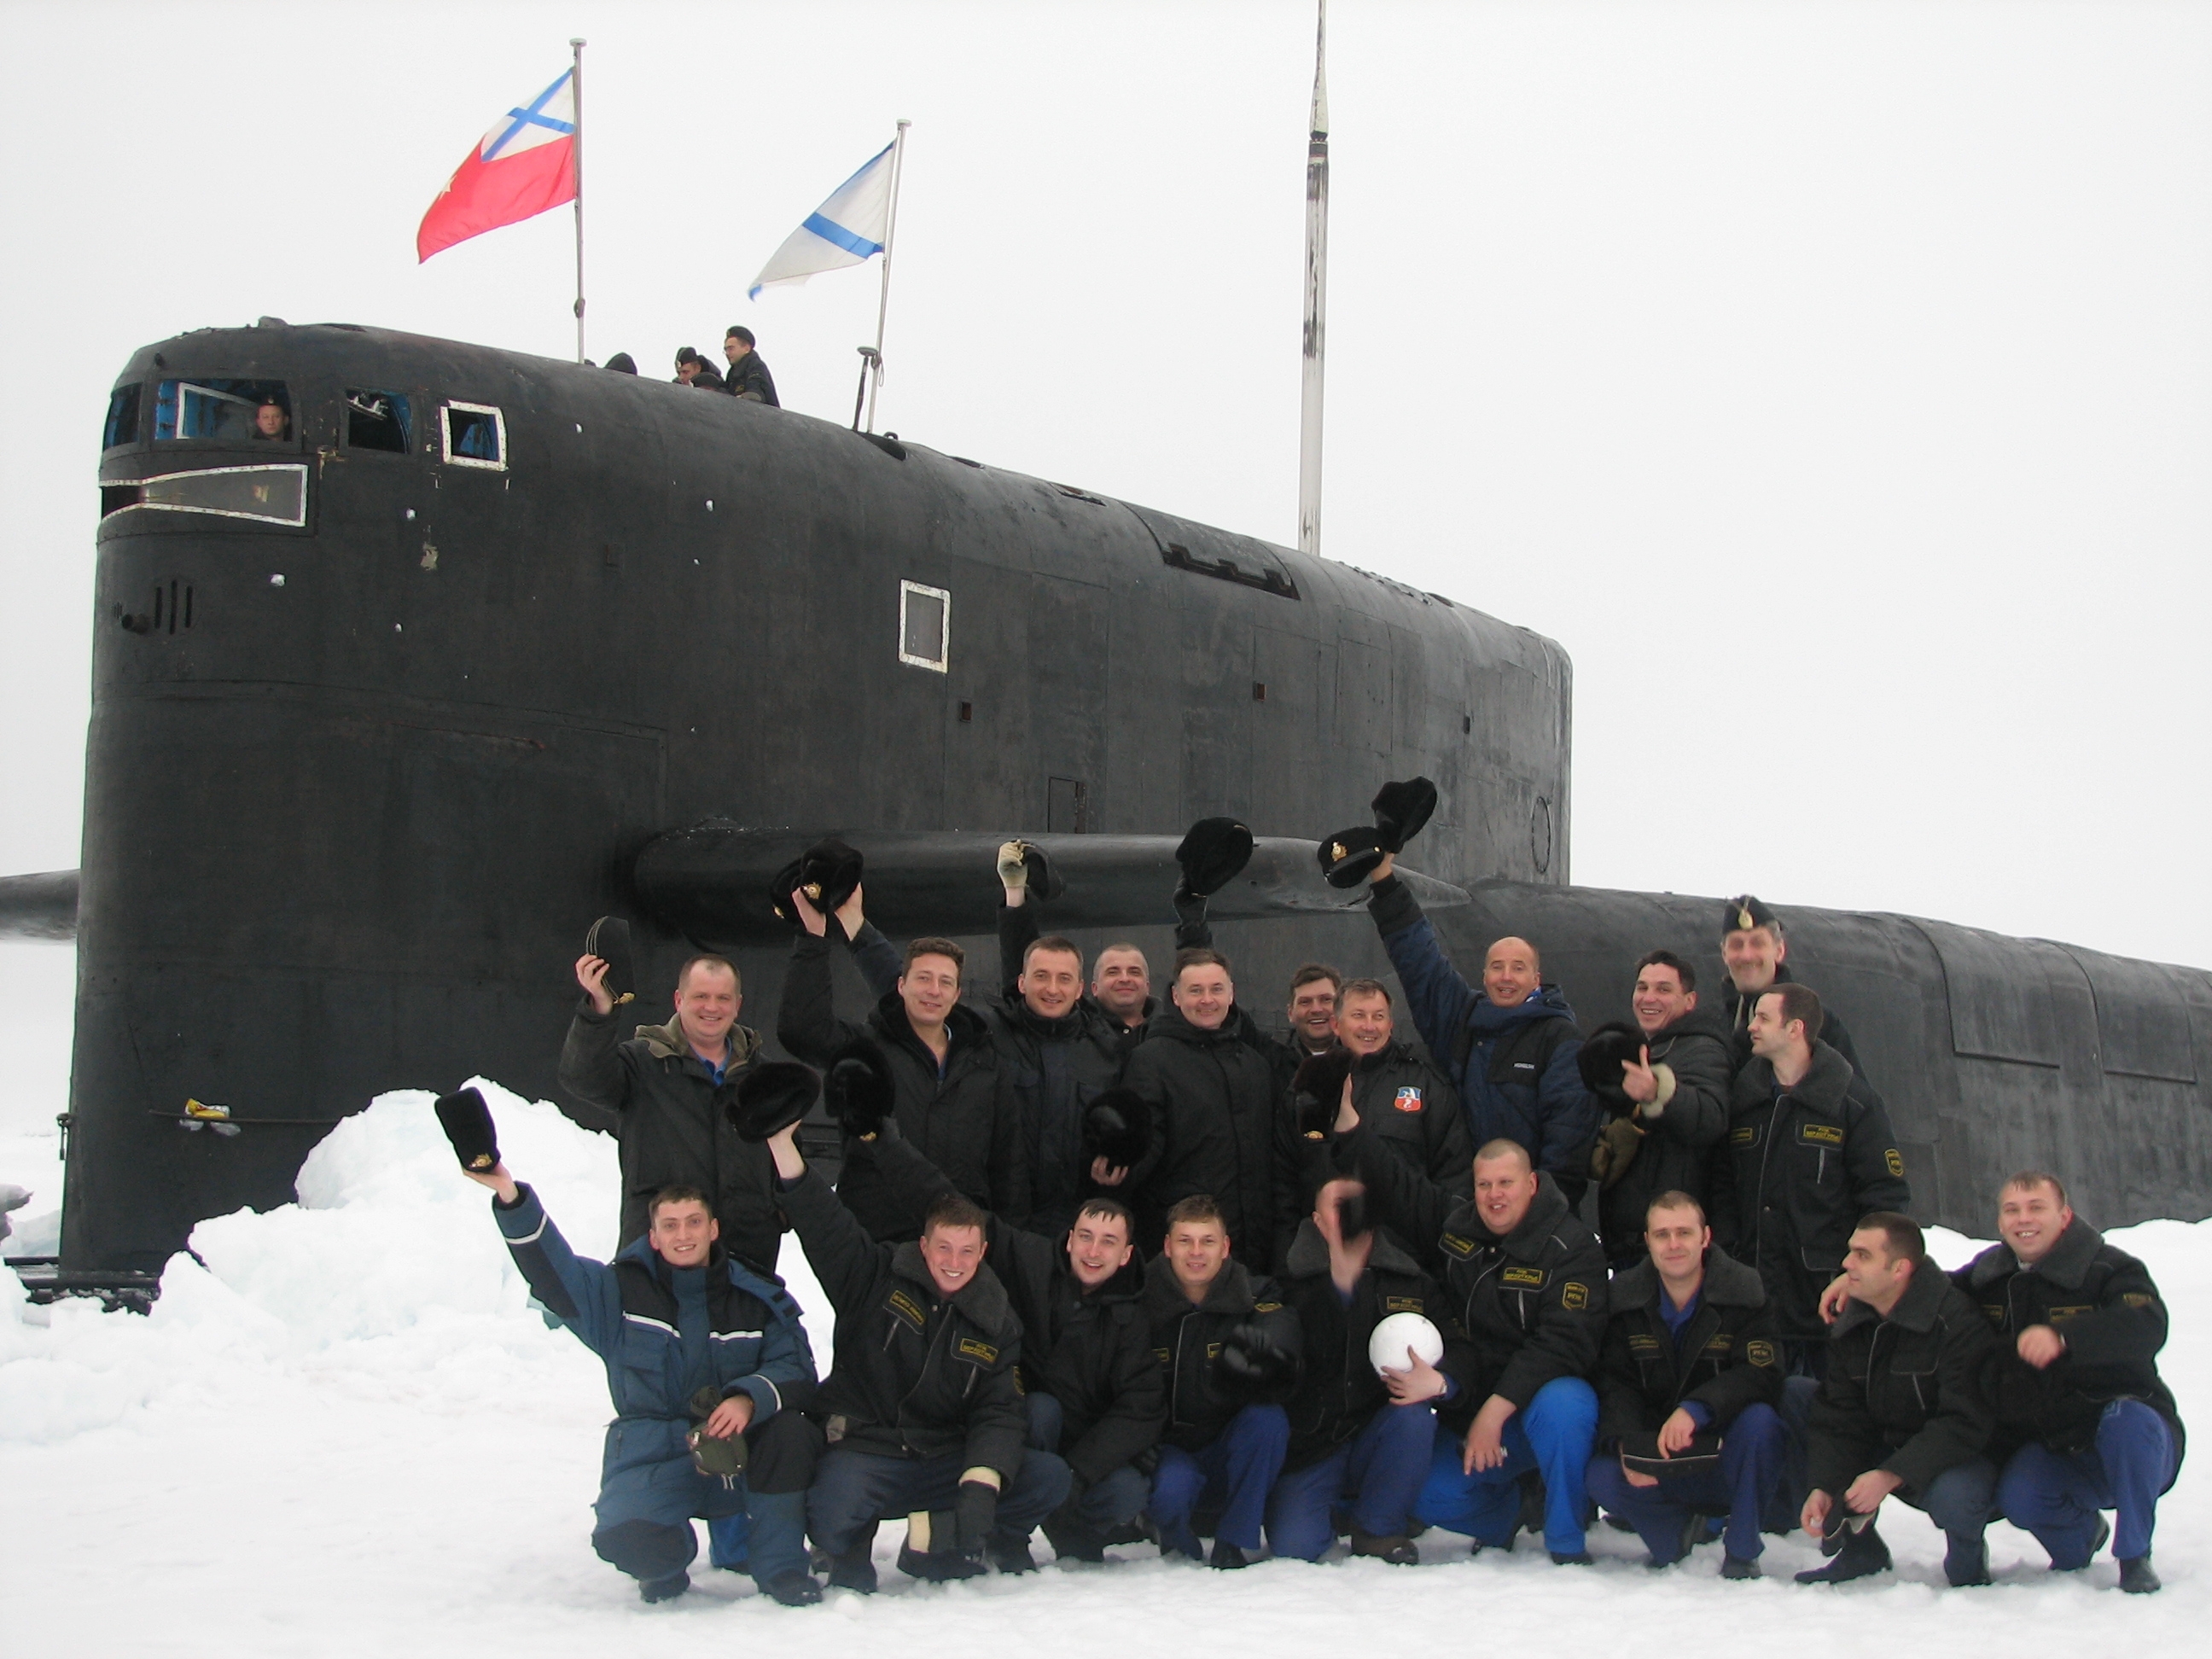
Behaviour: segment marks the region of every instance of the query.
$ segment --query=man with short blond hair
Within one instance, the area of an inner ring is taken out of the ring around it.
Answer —
[[[2057,1176],[2030,1170],[2010,1177],[1999,1194],[1998,1243],[1951,1274],[1954,1284],[1983,1310],[2000,1340],[1991,1377],[1998,1422],[1998,1510],[2045,1546],[2055,1572],[2081,1571],[2110,1538],[2123,1591],[2143,1595],[2161,1588],[2150,1560],[2156,1504],[2177,1477],[2184,1437],[2174,1396],[2159,1375],[2155,1357],[2167,1339],[2167,1309],[2146,1267],[2075,1215]]]

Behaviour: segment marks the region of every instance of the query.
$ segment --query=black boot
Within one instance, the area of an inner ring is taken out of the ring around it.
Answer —
[[[2119,1561],[2119,1589],[2124,1593],[2137,1595],[2154,1593],[2161,1589],[2161,1581],[2153,1569],[2150,1553],[2146,1551],[2142,1556]]]
[[[1394,1565],[1417,1565],[1419,1559],[1418,1549],[1408,1537],[1401,1535],[1373,1535],[1354,1531],[1351,1536],[1351,1553],[1352,1556],[1376,1559]]]
[[[1764,1577],[1759,1559],[1725,1555],[1720,1572],[1721,1578],[1729,1580],[1754,1580]]]
[[[1029,1537],[1025,1534],[994,1535],[988,1547],[988,1555],[992,1565],[999,1572],[1016,1575],[1037,1571],[1037,1564],[1031,1552]]]
[[[829,1558],[828,1583],[830,1587],[864,1594],[873,1594],[878,1587],[878,1575],[872,1559],[871,1546],[864,1543],[852,1551]]]
[[[1841,1583],[1887,1571],[1891,1565],[1890,1552],[1871,1523],[1862,1528],[1847,1531],[1833,1558],[1823,1566],[1795,1574],[1797,1583]]]
[[[1042,1528],[1059,1561],[1065,1563],[1103,1564],[1105,1539],[1079,1521],[1062,1511],[1047,1518]]]
[[[1249,1565],[1249,1559],[1242,1548],[1226,1540],[1217,1539],[1213,1545],[1208,1564],[1212,1568],[1222,1570],[1240,1570]]]
[[[686,1593],[690,1587],[690,1581],[687,1572],[680,1571],[672,1575],[657,1579],[639,1581],[639,1593],[641,1600],[647,1603],[655,1603],[676,1598]]]
[[[1948,1549],[1944,1562],[1944,1571],[1948,1582],[1954,1589],[1990,1585],[1986,1543],[1978,1538],[1966,1544],[1954,1540]]]
[[[2112,1528],[2101,1512],[2097,1517],[2098,1522],[2097,1531],[2081,1566],[2073,1568],[2051,1568],[2055,1571],[2080,1571],[2085,1570],[2110,1540]]]
[[[781,1605],[790,1607],[809,1606],[819,1603],[823,1598],[823,1589],[819,1583],[803,1570],[793,1568],[760,1582],[759,1587],[763,1593]]]

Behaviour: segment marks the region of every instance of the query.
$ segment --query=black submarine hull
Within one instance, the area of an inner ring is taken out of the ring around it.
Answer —
[[[610,910],[639,918],[645,1012],[657,1018],[684,953],[726,945],[744,973],[747,1023],[771,1030],[786,946],[745,896],[762,846],[714,875],[732,845],[838,828],[872,854],[889,925],[974,929],[975,990],[993,986],[988,845],[1006,832],[1066,839],[1089,895],[1066,914],[1086,945],[1132,937],[1164,968],[1170,936],[1160,849],[1196,817],[1228,812],[1291,842],[1359,820],[1382,778],[1430,775],[1443,803],[1413,849],[1446,938],[1469,966],[1498,932],[1529,933],[1588,1021],[1620,1012],[1636,956],[1659,943],[1693,954],[1717,983],[1711,902],[1568,888],[1571,667],[1557,645],[1437,595],[1127,503],[759,405],[556,362],[370,329],[274,325],[182,335],[133,356],[103,454],[64,1255],[72,1270],[157,1267],[203,1216],[289,1201],[298,1164],[330,1123],[393,1087],[450,1088],[473,1073],[557,1098],[554,1071],[585,924]],[[2199,1046],[2212,1037],[2208,975],[1892,918],[1791,911],[1792,965],[1842,1010],[1898,1118],[1923,1215],[1978,1226],[1996,1180],[2021,1160],[2060,1165],[2100,1223],[2206,1212],[2212,1176]],[[1249,1006],[1268,1013],[1298,961],[1378,973],[1388,966],[1364,915],[1317,909],[1281,854],[1273,890],[1224,903],[1219,931]],[[188,431],[193,410],[276,385],[289,405],[283,439]],[[382,447],[358,416],[380,398],[404,401],[407,441]],[[185,1127],[188,1099],[228,1108],[236,1135]]]

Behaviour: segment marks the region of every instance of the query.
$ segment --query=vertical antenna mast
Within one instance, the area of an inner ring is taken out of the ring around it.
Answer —
[[[1301,410],[1298,548],[1308,555],[1319,556],[1322,464],[1324,358],[1328,172],[1328,111],[1325,77],[1326,0],[1319,0],[1316,76],[1312,103],[1308,168]]]
[[[863,354],[869,378],[866,415],[867,432],[873,432],[877,396],[883,377],[882,352],[885,326],[905,137],[911,122],[901,118],[896,123],[893,155],[890,198],[882,262],[878,333],[872,353],[864,347]]]
[[[578,37],[570,39],[573,52],[572,94],[574,117],[574,221],[575,224],[576,295],[574,308],[577,331],[576,354],[579,365],[586,362],[585,343],[583,144],[582,58],[586,40]]]

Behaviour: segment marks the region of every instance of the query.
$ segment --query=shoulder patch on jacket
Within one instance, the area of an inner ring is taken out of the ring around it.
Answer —
[[[1547,1282],[1548,1272],[1544,1268],[1517,1265],[1506,1267],[1500,1275],[1502,1283],[1517,1287],[1530,1288],[1540,1288]]]
[[[2121,1300],[2127,1308],[2138,1310],[2156,1305],[2157,1297],[2148,1293],[2136,1292],[2124,1292]]]
[[[1472,1257],[1477,1248],[1474,1241],[1447,1231],[1440,1235],[1439,1244],[1446,1252],[1462,1259]]]
[[[1984,1313],[1995,1328],[2002,1331],[2006,1322],[2007,1309],[2002,1304],[1984,1304],[1982,1307]]]
[[[1659,1352],[1661,1346],[1656,1338],[1648,1334],[1641,1333],[1631,1333],[1627,1340],[1632,1352]]]
[[[1424,1109],[1423,1091],[1419,1086],[1407,1085],[1400,1087],[1395,1092],[1392,1103],[1395,1109],[1401,1113],[1418,1114]]]
[[[1164,1365],[1171,1364],[1173,1356],[1171,1349],[1165,1347],[1155,1347],[1152,1351],[1158,1361]]]
[[[924,1310],[902,1289],[894,1287],[890,1291],[884,1304],[886,1309],[911,1326],[917,1332],[925,1328],[927,1321]]]
[[[1904,1178],[1905,1172],[1905,1161],[1899,1148],[1892,1147],[1886,1150],[1884,1155],[1885,1165],[1890,1176],[1894,1178]]]
[[[1706,1344],[1704,1352],[1709,1353],[1723,1355],[1730,1352],[1734,1346],[1734,1338],[1729,1333],[1723,1331],[1715,1333]]]
[[[2054,1322],[2070,1319],[2095,1312],[2094,1304],[2069,1304],[2051,1306],[2048,1310],[2048,1316]]]
[[[975,1360],[985,1364],[995,1364],[999,1358],[1000,1348],[974,1338],[963,1337],[956,1344],[956,1352],[962,1358]]]
[[[1561,1306],[1568,1311],[1583,1311],[1589,1306],[1589,1288],[1580,1282],[1570,1280],[1562,1285]]]
[[[1406,1312],[1425,1314],[1425,1302],[1423,1297],[1401,1296],[1387,1296],[1384,1299],[1384,1310],[1386,1314]]]
[[[1747,1146],[1755,1144],[1758,1139],[1757,1127],[1747,1125],[1732,1129],[1729,1136],[1730,1143],[1735,1146]]]
[[[1840,1126],[1808,1122],[1800,1126],[1798,1138],[1802,1144],[1837,1147],[1843,1146],[1844,1139],[1844,1131]]]
[[[1776,1363],[1776,1350],[1773,1343],[1765,1339],[1753,1339],[1746,1343],[1744,1352],[1746,1360],[1752,1365],[1772,1369]]]
[[[1279,1301],[1261,1301],[1255,1303],[1253,1311],[1256,1314],[1267,1314],[1279,1311],[1284,1304]]]

